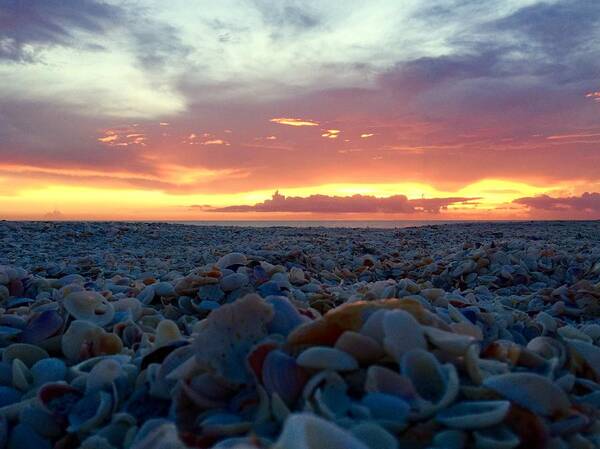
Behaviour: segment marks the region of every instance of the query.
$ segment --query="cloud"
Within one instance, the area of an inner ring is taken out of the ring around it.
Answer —
[[[202,206],[203,210],[214,212],[279,212],[302,213],[398,213],[411,214],[421,212],[435,214],[451,205],[468,203],[479,198],[454,197],[444,198],[414,199],[410,200],[404,195],[395,195],[388,197],[378,197],[366,195],[341,196],[313,195],[306,197],[287,197],[276,191],[271,198],[254,205],[239,205],[208,209]]]
[[[99,0],[30,0],[26,1],[12,0],[0,2],[0,59],[11,60],[17,62],[31,62],[36,59],[39,50],[49,46],[60,45],[70,45],[75,43],[75,33],[81,31],[100,34],[122,17],[122,10],[118,7]]]
[[[273,118],[269,120],[269,121],[274,123],[298,127],[305,126],[318,126],[319,124],[318,122],[296,118]]]
[[[561,197],[552,197],[548,195],[543,195],[532,197],[525,197],[514,200],[513,203],[521,204],[535,210],[557,211],[574,212],[572,211],[594,213],[600,213],[600,193],[596,192],[586,192],[579,196]]]

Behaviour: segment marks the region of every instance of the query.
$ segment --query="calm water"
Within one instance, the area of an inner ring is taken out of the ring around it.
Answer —
[[[314,221],[310,220],[296,221],[272,221],[254,220],[252,221],[170,221],[167,223],[173,223],[200,226],[228,226],[251,227],[294,227],[298,228],[315,227],[319,227],[334,228],[338,227],[347,228],[379,228],[388,229],[421,226],[446,224],[453,223],[464,223],[469,221],[459,221],[425,220],[421,221],[413,220],[376,220],[370,221],[364,220],[334,220]]]

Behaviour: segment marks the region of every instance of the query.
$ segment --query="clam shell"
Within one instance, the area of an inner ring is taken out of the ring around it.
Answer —
[[[458,377],[455,369],[453,365],[446,365],[442,367],[434,356],[430,353],[421,349],[414,349],[404,354],[401,361],[401,371],[403,375],[410,379],[419,397],[426,403],[434,406],[426,406],[426,413],[432,413],[439,408],[443,408],[453,401],[458,393]]]
[[[113,319],[115,312],[113,305],[102,295],[93,291],[81,291],[68,294],[63,301],[66,310],[76,319],[90,322],[102,326],[109,324]]]
[[[31,344],[23,343],[14,343],[3,350],[2,357],[2,362],[12,363],[14,359],[18,359],[28,367],[30,367],[38,361],[45,358],[49,357],[48,353],[40,347]]]
[[[91,370],[86,379],[86,392],[89,393],[101,389],[110,388],[113,382],[123,374],[122,365],[115,360],[108,358],[99,361]]]
[[[268,335],[266,327],[272,319],[274,314],[273,307],[265,302],[257,295],[248,295],[230,304],[226,304],[214,311],[201,323],[193,345],[196,352],[196,360],[200,368],[220,376],[235,385],[250,381],[250,372],[241,368],[245,366],[245,359],[252,346]]]
[[[389,432],[381,426],[373,422],[361,422],[350,429],[353,434],[370,448],[373,449],[399,449],[399,444],[394,435]]]
[[[390,394],[403,398],[412,399],[416,396],[416,392],[410,380],[406,377],[401,375],[395,371],[385,367],[377,365],[372,365],[367,370],[364,388],[365,392],[378,392]]]
[[[266,299],[266,303],[273,305],[274,316],[268,327],[268,332],[273,333],[280,334],[287,337],[291,331],[302,324],[305,320],[286,297],[278,296],[271,296]]]
[[[64,320],[60,314],[54,310],[46,310],[37,315],[32,318],[19,336],[19,341],[25,343],[38,344],[56,334],[62,328]]]
[[[423,326],[422,328],[429,342],[446,353],[458,356],[464,355],[467,351],[469,347],[477,341],[474,337],[445,331],[429,326]]]
[[[503,421],[507,414],[510,407],[510,401],[464,401],[443,410],[436,415],[436,420],[448,427],[459,429],[479,429],[493,426],[498,424]]]
[[[111,413],[113,402],[110,394],[103,391],[99,391],[88,395],[80,399],[71,409],[68,415],[69,426],[67,429],[68,432],[86,432],[100,425]]]
[[[384,356],[384,352],[378,342],[371,337],[352,331],[345,331],[338,339],[335,344],[335,348],[345,352],[354,357],[359,363],[364,364],[375,362]]]
[[[593,373],[596,381],[600,381],[600,348],[590,343],[578,340],[572,339],[566,341],[572,353],[585,362],[585,363]]]
[[[331,449],[369,449],[369,447],[350,433],[331,423],[314,415],[307,413],[297,413],[289,416],[285,423],[282,431],[272,449],[320,449],[324,448]]]
[[[174,321],[170,320],[162,320],[157,327],[155,336],[154,347],[157,348],[182,339],[182,336],[178,326]]]
[[[404,354],[413,349],[426,349],[427,345],[423,331],[418,321],[409,313],[402,310],[388,311],[383,318],[383,322],[384,338],[383,340],[385,351],[399,363]]]
[[[298,365],[307,368],[319,370],[346,371],[350,371],[358,369],[358,362],[350,355],[345,352],[338,349],[322,346],[314,346],[303,351],[297,358]]]
[[[518,436],[513,433],[505,426],[476,431],[473,434],[475,442],[475,447],[478,449],[512,449],[516,447],[520,444],[520,440]]]
[[[483,385],[521,406],[533,412],[541,415],[548,416],[558,412],[565,411],[570,407],[570,402],[564,391],[547,378],[533,373],[524,372],[520,373],[509,373],[489,377],[483,381]]]
[[[50,382],[55,382],[65,380],[67,373],[67,368],[65,363],[61,359],[55,358],[45,358],[47,359],[42,359],[35,363],[30,370],[33,378],[34,385],[41,385]]]
[[[273,350],[268,353],[262,366],[262,380],[266,391],[270,394],[277,393],[280,398],[289,406],[293,404],[300,395],[305,384],[308,379],[308,375],[306,371],[296,363],[296,360],[279,350]]]

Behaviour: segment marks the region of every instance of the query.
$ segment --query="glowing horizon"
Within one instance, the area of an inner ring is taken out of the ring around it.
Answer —
[[[157,0],[145,0],[137,4],[116,0],[67,1],[54,6],[35,0],[20,8],[8,3],[0,8],[0,219],[246,220],[261,219],[600,219],[600,64],[594,54],[600,47],[600,9],[588,0],[568,2],[512,1],[491,7],[466,3],[449,7],[439,0],[428,3],[381,0],[365,3],[263,0],[211,2],[197,4],[176,0],[167,7]]]

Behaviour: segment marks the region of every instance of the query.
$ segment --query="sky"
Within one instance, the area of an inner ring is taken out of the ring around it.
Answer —
[[[600,6],[596,0],[545,1],[417,0],[197,0],[0,0],[0,219],[244,220],[255,219],[600,219]]]

